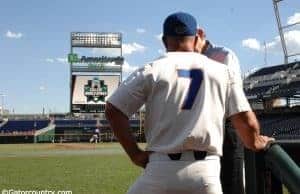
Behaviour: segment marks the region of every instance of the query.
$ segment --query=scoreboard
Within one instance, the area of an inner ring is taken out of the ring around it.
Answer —
[[[124,60],[122,56],[122,38],[120,33],[88,32],[71,32],[71,50],[68,56],[68,61],[70,64],[70,113],[103,113],[105,109],[105,103],[107,98],[112,94],[122,81],[122,67]],[[94,56],[87,56],[85,55],[94,52],[85,52],[81,55],[73,50],[79,47],[82,49],[107,49],[106,55]],[[110,53],[111,49],[117,49],[119,54],[116,56],[106,56]]]
[[[72,99],[71,97],[72,105],[72,113],[98,113],[104,111],[106,99],[112,94],[119,85],[120,81],[120,75],[111,75],[99,74],[93,73],[95,74],[88,74],[84,75],[82,74],[72,75]]]

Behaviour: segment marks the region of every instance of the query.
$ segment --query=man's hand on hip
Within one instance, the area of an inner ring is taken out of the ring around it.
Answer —
[[[147,164],[149,161],[149,156],[151,153],[151,152],[140,150],[142,149],[137,149],[135,153],[130,154],[130,157],[132,161],[134,164],[143,168],[145,168]]]

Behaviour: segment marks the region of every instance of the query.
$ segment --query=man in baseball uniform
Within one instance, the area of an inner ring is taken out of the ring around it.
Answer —
[[[109,98],[106,105],[106,116],[116,136],[133,163],[145,169],[143,173],[131,187],[127,193],[132,194],[221,194],[222,190],[219,177],[220,173],[220,157],[222,153],[222,146],[224,130],[224,122],[226,118],[230,118],[245,146],[255,151],[262,150],[271,139],[259,134],[259,125],[250,107],[242,89],[236,86],[237,82],[230,69],[225,65],[209,59],[203,55],[194,52],[198,40],[196,19],[188,13],[178,12],[168,16],[165,20],[163,26],[163,41],[167,51],[166,55],[148,64],[132,73]],[[144,103],[146,108],[145,121],[145,133],[147,144],[145,152],[139,148],[130,130],[129,117],[136,112]]]
[[[244,194],[243,174],[243,170],[244,150],[242,143],[237,134],[235,129],[231,127],[227,127],[224,134],[223,155],[221,158],[221,181],[223,192],[225,194]],[[200,39],[198,42],[198,46],[196,49],[196,51],[201,53],[209,58],[224,64],[228,66],[232,71],[236,79],[240,81],[240,87],[243,87],[240,70],[239,60],[238,59],[234,52],[227,48],[226,47],[213,45],[210,41],[206,40],[206,36],[203,29],[198,29],[198,36]]]
[[[95,129],[91,138],[90,139],[90,143],[96,142],[95,143],[101,142],[101,138],[100,134],[101,136],[100,131],[100,127],[97,125],[96,129]]]

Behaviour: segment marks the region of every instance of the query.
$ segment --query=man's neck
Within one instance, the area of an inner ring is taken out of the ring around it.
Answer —
[[[205,45],[203,47],[201,52],[202,54],[205,53],[210,45],[210,42],[207,40],[205,40]]]
[[[185,47],[180,47],[176,48],[169,48],[168,47],[167,52],[192,52],[195,50],[193,48]]]

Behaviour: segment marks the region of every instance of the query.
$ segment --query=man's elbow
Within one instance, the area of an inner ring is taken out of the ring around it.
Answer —
[[[257,144],[258,138],[260,134],[260,127],[259,122],[258,122],[254,113],[249,111],[250,112],[244,112],[236,115],[231,118],[233,125],[236,128],[239,135],[242,141],[246,148],[250,149],[254,151],[258,150]]]

